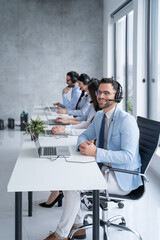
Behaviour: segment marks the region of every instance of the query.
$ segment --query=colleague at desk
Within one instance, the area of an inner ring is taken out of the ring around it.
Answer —
[[[57,117],[55,121],[55,122],[60,123],[66,123],[72,125],[72,126],[78,124],[80,126],[79,124],[82,124],[87,121],[92,117],[92,119],[95,113],[95,111],[98,111],[99,109],[98,103],[97,102],[97,98],[94,106],[93,108],[93,105],[89,107],[85,114],[84,114],[81,116],[79,116],[72,118]],[[95,99],[95,93],[93,93],[95,86],[94,88],[94,84],[99,85],[99,80],[95,78],[92,78],[88,83],[87,85],[89,85],[86,87],[90,89],[90,100],[92,96],[93,99]],[[90,84],[93,83],[93,85]],[[98,105],[98,109],[97,107]],[[76,126],[75,128],[77,128]]]
[[[63,100],[63,104],[62,104],[58,102],[53,104],[56,106],[68,109],[76,109],[76,105],[81,94],[81,90],[80,89],[77,81],[79,76],[79,74],[77,72],[71,71],[72,72],[68,72],[66,78],[66,82],[68,86],[63,89],[62,94]],[[70,90],[72,87],[71,98],[70,100],[68,99],[67,94]]]
[[[73,135],[79,135],[86,130],[86,129],[94,118],[95,114],[99,109],[100,111],[98,104],[96,94],[97,89],[98,91],[99,81],[98,79],[93,79],[87,84],[88,86],[88,87],[87,91],[91,101],[90,106],[86,114],[88,114],[88,117],[86,121],[82,121],[80,124],[74,125],[69,125],[68,127],[62,126],[54,126],[52,129],[53,134],[66,133],[64,134]],[[39,204],[41,207],[50,208],[54,206],[57,202],[61,201],[63,197],[63,193],[58,191],[52,191],[47,201]],[[61,204],[58,204],[58,206],[61,206]]]
[[[77,148],[83,155],[95,157],[97,162],[103,164],[102,169],[102,173],[108,167],[110,166],[138,171],[141,166],[141,161],[139,153],[139,132],[137,124],[133,116],[118,108],[117,103],[121,101],[122,97],[122,88],[120,84],[112,79],[108,78],[105,78],[101,80],[97,94],[97,98],[99,105],[103,110],[97,112],[94,119],[87,129],[78,139]],[[55,232],[49,235],[45,240],[57,240],[61,239],[66,240],[69,233],[72,227],[82,226],[82,219],[80,205],[81,200],[79,191],[65,191],[64,194],[66,200],[61,218]],[[122,173],[110,173],[105,174],[109,193],[117,193],[126,195],[132,190],[143,184],[140,176],[125,175]],[[85,230],[80,230],[75,233],[74,239],[78,235],[82,238],[86,236]],[[96,145],[94,144],[94,140],[96,140]]]
[[[71,124],[66,126],[62,126],[58,125],[53,127],[52,130],[53,134],[66,133],[64,134],[73,135],[79,135],[83,132],[85,131],[85,130],[89,125],[93,119],[97,111],[100,110],[97,100],[96,93],[97,89],[98,91],[99,84],[99,80],[94,78],[93,78],[89,81],[87,90],[90,100],[90,106],[87,111],[85,115],[83,117],[79,117],[80,120],[83,120],[81,121],[77,121],[80,123],[78,124]]]
[[[68,113],[70,115],[77,116],[81,116],[85,115],[86,112],[89,107],[90,103],[90,101],[87,91],[87,85],[90,80],[90,78],[87,74],[83,73],[78,77],[78,84],[82,92],[80,97],[78,101],[76,106],[76,110],[66,109],[59,109],[57,112],[57,113],[64,114]]]

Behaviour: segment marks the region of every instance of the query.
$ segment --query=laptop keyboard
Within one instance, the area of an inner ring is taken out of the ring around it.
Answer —
[[[49,107],[51,111],[55,112],[55,111],[59,109],[59,107],[55,107],[57,106],[53,107]],[[43,108],[46,110],[48,110],[48,107]]]
[[[52,119],[48,120],[48,123],[52,125],[53,124],[55,124],[55,120],[50,120]]]
[[[56,148],[54,147],[45,147],[43,153],[44,156],[49,155],[49,156],[56,155]]]
[[[53,135],[52,131],[50,130],[45,130],[47,135]]]

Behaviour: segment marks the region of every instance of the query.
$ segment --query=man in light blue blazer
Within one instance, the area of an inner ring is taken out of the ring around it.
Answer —
[[[126,195],[132,190],[138,188],[142,183],[141,177],[123,173],[113,172],[112,171],[105,174],[107,168],[111,166],[117,168],[139,171],[141,166],[141,159],[139,153],[139,130],[136,121],[133,116],[120,109],[117,105],[122,99],[122,88],[119,83],[110,78],[103,78],[100,83],[97,93],[97,98],[99,106],[102,110],[97,112],[92,122],[88,128],[78,139],[77,148],[83,155],[90,156],[94,156],[98,164],[102,164],[102,172],[103,172],[107,182],[108,192]],[[71,227],[78,227],[82,225],[82,218],[80,208],[80,191],[65,191],[64,195],[67,201],[65,201],[63,212],[60,222],[57,227],[55,233],[45,240],[56,240],[60,239],[67,240],[68,235]],[[84,239],[86,236],[85,230],[81,229],[73,235],[74,239]]]
[[[85,155],[91,156],[95,156],[97,163],[103,163],[102,172],[109,166],[116,168],[128,169],[129,170],[139,171],[141,166],[141,161],[139,153],[139,130],[135,118],[126,112],[120,109],[117,105],[122,99],[122,88],[120,84],[112,79],[105,79],[105,78],[101,80],[98,92],[97,93],[97,98],[99,105],[99,107],[104,110],[97,112],[94,119],[92,123],[88,128],[83,134],[79,136],[78,141],[78,147],[81,153]],[[125,195],[132,190],[138,188],[138,186],[142,185],[141,177],[129,174],[126,174],[118,172],[111,172],[106,176],[106,180],[109,181],[108,185],[108,189],[110,193],[117,193]],[[101,127],[102,119],[105,114],[107,121],[107,126],[105,126],[105,130],[104,143],[103,148],[99,147],[100,139],[100,131]],[[93,143],[96,138],[96,145]],[[109,185],[113,182],[113,186]]]

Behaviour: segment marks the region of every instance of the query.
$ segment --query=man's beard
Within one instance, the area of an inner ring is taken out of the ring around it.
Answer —
[[[114,102],[106,101],[106,103],[102,105],[100,103],[99,106],[102,110],[103,109],[108,108],[114,104]]]

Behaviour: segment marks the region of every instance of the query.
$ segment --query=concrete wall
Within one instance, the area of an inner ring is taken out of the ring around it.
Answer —
[[[61,91],[65,84],[65,80],[66,72],[74,70],[80,73],[84,72],[89,74],[92,77],[102,78],[102,43],[103,27],[102,23],[103,7],[103,0],[9,0],[0,0],[0,83],[0,118],[6,120],[9,116],[18,119],[22,110],[26,110],[31,113],[34,105],[40,103],[40,96],[46,96],[50,102],[55,99],[61,101]]]

